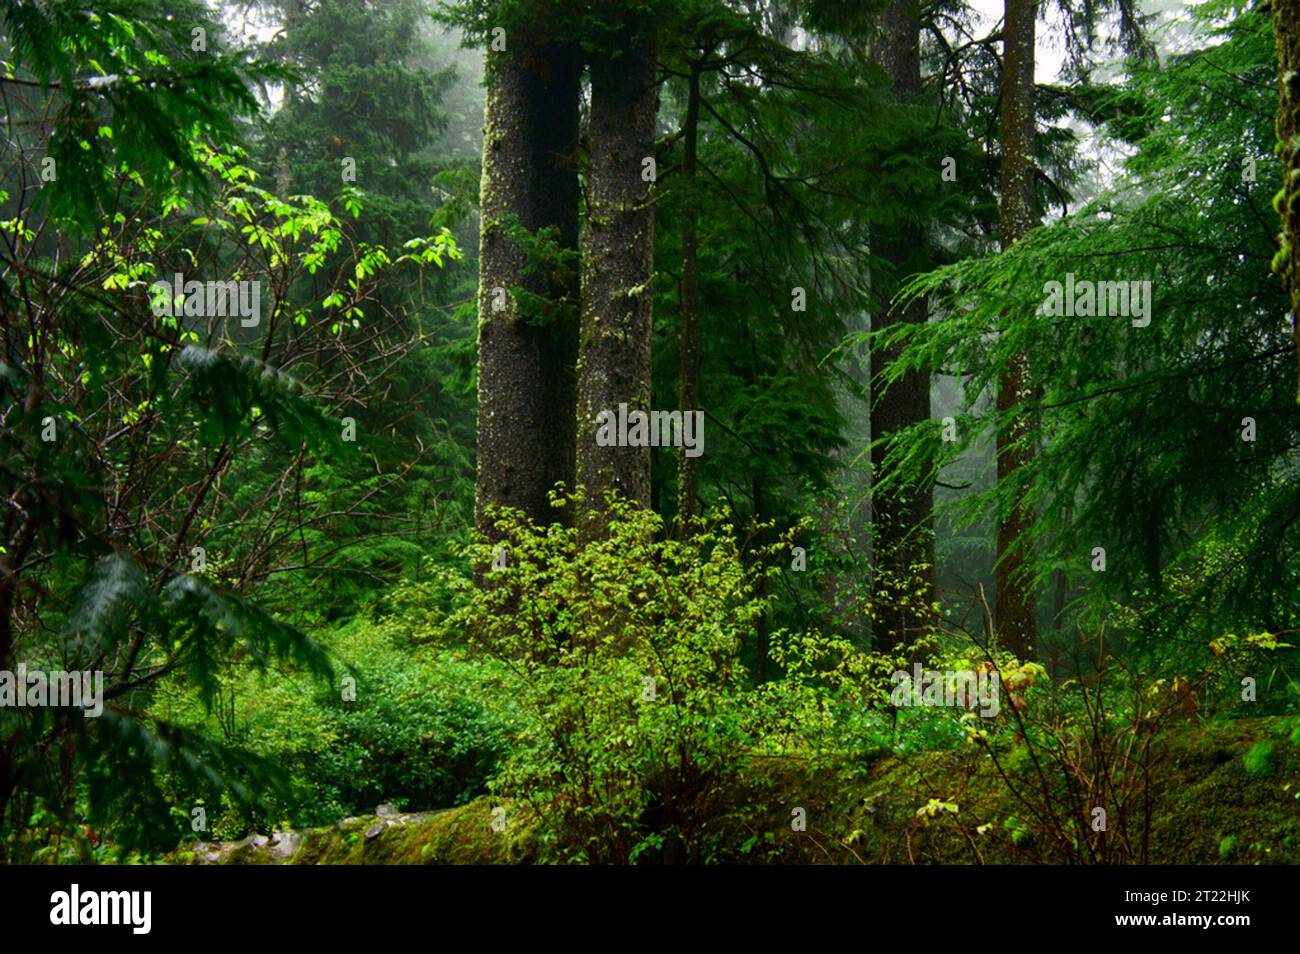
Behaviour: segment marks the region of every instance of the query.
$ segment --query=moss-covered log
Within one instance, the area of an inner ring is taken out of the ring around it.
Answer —
[[[886,754],[866,765],[810,770],[806,759],[750,758],[743,785],[724,801],[732,808],[699,828],[712,841],[711,860],[730,863],[1064,863],[1070,860],[1051,839],[1037,832],[1023,804],[1013,797],[986,754],[962,751],[929,753],[908,759]],[[1164,740],[1160,768],[1151,778],[1150,862],[1155,864],[1300,863],[1300,732],[1279,719],[1253,719],[1209,724],[1190,722]],[[516,808],[494,813],[495,804],[482,797],[466,806],[432,813],[386,814],[348,819],[330,827],[247,838],[239,842],[191,844],[172,853],[173,863],[276,864],[527,864],[544,860],[537,819]],[[1032,791],[1033,775],[1028,760],[1009,750],[1002,760],[1017,787]],[[1125,819],[1130,842],[1142,838],[1141,816]],[[798,832],[792,824],[792,811],[802,808],[807,828]],[[949,806],[927,815],[924,808],[933,798]],[[1111,827],[1121,821],[1111,812]]]

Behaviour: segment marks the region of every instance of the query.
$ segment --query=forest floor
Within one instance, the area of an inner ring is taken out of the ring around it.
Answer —
[[[708,849],[695,860],[766,863],[1059,863],[1082,860],[1071,837],[1051,834],[1078,827],[1097,849],[1101,839],[1086,835],[1091,822],[1072,823],[1061,766],[1010,748],[998,755],[1005,778],[987,753],[974,750],[924,753],[906,757],[885,753],[855,767],[809,769],[807,760],[792,758],[751,759],[742,783],[716,803],[731,806],[700,822],[692,837]],[[1118,783],[1108,814],[1105,852],[1088,860],[1147,861],[1154,864],[1300,864],[1300,731],[1277,717],[1183,723],[1152,748],[1148,790],[1140,777]],[[193,843],[176,849],[167,861],[184,864],[528,864],[542,860],[551,841],[539,815],[482,797],[462,806],[431,812],[399,813],[383,805],[381,814],[345,819],[333,826],[250,837],[236,842]],[[800,807],[807,824],[796,832],[790,817]]]

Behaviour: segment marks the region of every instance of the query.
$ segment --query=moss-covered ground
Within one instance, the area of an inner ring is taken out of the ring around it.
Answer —
[[[709,844],[705,860],[747,863],[1063,863],[1075,860],[1069,840],[1054,839],[1045,823],[1040,778],[1053,788],[1059,777],[1048,764],[1042,777],[1024,752],[1007,749],[1000,755],[1005,781],[988,755],[978,751],[933,752],[907,758],[886,753],[861,764],[833,770],[793,758],[751,760],[745,783],[728,800],[733,809],[702,827]],[[1185,724],[1162,739],[1149,773],[1149,785],[1134,787],[1127,807],[1108,809],[1107,837],[1128,847],[1103,856],[1114,862],[1300,864],[1300,736],[1286,720],[1264,718]],[[482,797],[464,806],[435,812],[357,817],[327,827],[236,842],[182,845],[168,859],[175,863],[273,864],[516,864],[543,861],[537,819],[513,808],[494,813],[494,802]],[[1051,810],[1063,815],[1071,808],[1058,791]],[[1026,797],[1013,796],[1007,781]],[[1090,826],[1072,824],[1087,836]],[[1076,808],[1086,818],[1088,805]]]

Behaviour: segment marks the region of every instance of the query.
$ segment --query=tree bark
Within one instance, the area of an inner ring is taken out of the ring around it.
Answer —
[[[887,491],[872,488],[872,512],[875,565],[873,603],[877,613],[873,628],[876,646],[896,649],[916,640],[933,625],[933,486],[926,484]],[[922,222],[904,221],[896,227],[873,229],[873,256],[884,264],[873,271],[873,330],[880,331],[899,323],[922,324],[928,319],[925,300],[916,300],[901,308],[891,306],[903,278],[928,267],[926,228]],[[873,485],[884,472],[886,448],[875,442],[931,417],[930,376],[925,370],[909,372],[887,389],[877,379],[899,357],[900,347],[873,346],[870,353],[872,466]],[[893,93],[902,102],[914,97],[921,90],[920,25],[916,0],[894,0],[881,14],[882,37],[875,57],[891,78]]]
[[[577,162],[581,55],[576,45],[544,41],[507,54],[490,53],[487,88],[481,196],[480,283],[479,292],[476,523],[480,532],[496,538],[485,517],[485,507],[495,505],[520,509],[536,522],[556,521],[547,495],[559,480],[571,485],[574,480],[577,328],[576,268],[529,267],[526,249],[507,235],[514,223],[534,234],[549,227],[563,249],[577,249],[579,193]],[[548,302],[547,315],[524,314],[514,290],[522,289]]]
[[[684,126],[684,151],[682,169],[686,199],[682,223],[682,279],[681,284],[682,312],[679,364],[679,408],[684,418],[699,408],[699,385],[701,337],[699,319],[698,247],[698,204],[695,194],[700,102],[700,78],[702,63],[691,63],[688,85],[688,95]],[[698,458],[688,456],[684,447],[679,450],[678,467],[678,518],[683,538],[689,531],[689,526],[696,513]]]
[[[1279,71],[1279,103],[1276,118],[1276,126],[1282,173],[1282,196],[1278,207],[1282,220],[1283,245],[1274,268],[1282,274],[1288,293],[1297,355],[1297,401],[1300,402],[1300,0],[1271,0]]]
[[[650,502],[650,447],[597,446],[597,416],[603,411],[617,413],[620,402],[631,410],[649,411],[651,372],[651,311],[654,229],[651,177],[643,160],[654,158],[657,104],[655,28],[652,19],[630,17],[618,40],[618,57],[596,52],[590,60],[591,100],[589,125],[586,216],[583,247],[578,409],[577,480],[586,498],[579,526],[587,539],[603,535],[606,519],[605,495],[612,490],[643,507]]]
[[[1002,155],[1001,167],[1000,243],[1003,251],[1038,224],[1035,200],[1035,109],[1034,56],[1037,0],[1005,0],[1000,126]],[[1006,512],[998,515],[995,616],[999,644],[1024,660],[1032,657],[1037,634],[1035,599],[1027,572],[1031,554],[1028,533],[1034,517],[1021,492]],[[1033,460],[1033,449],[1027,416],[1017,415],[997,436],[997,477],[1001,483]],[[1032,385],[1027,355],[1016,354],[999,382],[997,410],[1007,412],[1029,396]]]

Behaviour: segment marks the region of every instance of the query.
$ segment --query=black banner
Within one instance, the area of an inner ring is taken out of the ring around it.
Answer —
[[[884,928],[889,920],[920,942],[932,930],[937,943],[986,943],[997,933],[1045,930],[1073,939],[1128,935],[1183,943],[1193,935],[1232,943],[1260,931],[1279,932],[1294,920],[1295,871],[1287,867],[1172,867],[1154,868],[934,867],[808,868],[800,871],[699,869],[670,875],[649,869],[328,867],[145,866],[139,867],[0,867],[0,921],[6,943],[37,935],[83,942],[92,935],[130,947],[150,943],[200,942],[209,933],[222,944],[276,940],[337,943],[411,934],[500,942],[511,937],[556,938],[557,918],[579,937],[607,931],[606,937],[658,936],[667,941],[674,923],[696,940],[702,932],[732,941],[749,934],[759,939],[786,920],[802,934],[840,934],[848,923],[860,930],[865,915]]]

